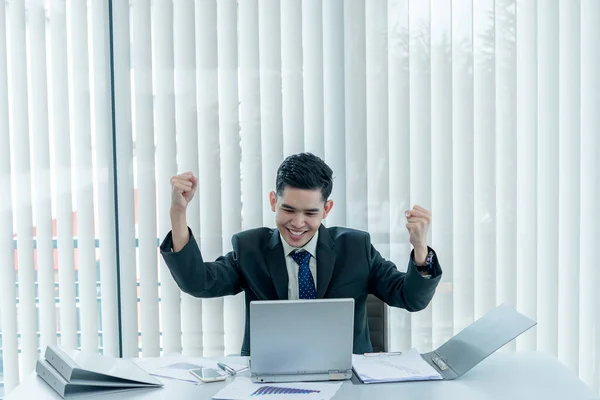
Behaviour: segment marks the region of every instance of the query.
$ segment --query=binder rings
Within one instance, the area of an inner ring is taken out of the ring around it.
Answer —
[[[44,359],[37,362],[36,367],[36,373],[63,398],[78,394],[100,391],[104,392],[129,389],[150,388],[163,386],[162,384],[130,360],[112,358],[95,354],[87,353],[76,350],[68,350],[59,346],[51,345],[46,348]]]

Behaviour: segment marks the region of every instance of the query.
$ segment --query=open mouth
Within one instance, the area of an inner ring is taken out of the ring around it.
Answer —
[[[306,231],[300,231],[292,230],[288,228],[289,229],[287,229],[290,234],[291,238],[297,240],[301,238],[305,235]]]

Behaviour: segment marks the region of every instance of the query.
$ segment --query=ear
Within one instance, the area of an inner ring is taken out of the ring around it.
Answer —
[[[276,211],[277,197],[275,192],[273,191],[272,190],[269,194],[269,199],[272,211],[274,212]]]
[[[333,207],[334,203],[333,200],[329,200],[325,203],[324,208],[324,212],[323,219],[325,219]]]

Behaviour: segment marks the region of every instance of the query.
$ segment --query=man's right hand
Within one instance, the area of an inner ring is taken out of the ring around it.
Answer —
[[[194,195],[196,191],[198,183],[197,179],[191,171],[171,177],[170,181],[172,186],[171,213],[185,213],[187,207]]]
[[[172,193],[172,197],[170,213],[172,228],[172,248],[175,253],[179,251],[189,242],[189,235],[186,218],[186,210],[196,191],[198,183],[197,179],[192,172],[188,172],[171,177]]]

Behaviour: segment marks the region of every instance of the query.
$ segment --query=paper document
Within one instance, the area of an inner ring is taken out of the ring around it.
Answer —
[[[202,358],[180,357],[163,357],[157,358],[142,359],[136,362],[139,366],[150,374],[160,379],[173,379],[186,382],[193,384],[199,384],[202,382],[189,372],[190,369],[207,368],[212,368],[220,372],[224,375],[228,375],[219,368],[216,361]],[[247,365],[226,362],[226,364],[232,368],[238,373],[247,369]]]
[[[214,395],[212,399],[221,400],[242,400],[260,398],[267,400],[328,400],[332,398],[342,385],[342,382],[336,383],[305,382],[299,383],[253,383],[250,378],[242,377],[236,377],[234,381]]]
[[[444,378],[430,365],[422,358],[416,349],[411,349],[410,351],[399,355],[396,353],[387,355],[386,353],[363,355],[353,355],[352,365],[355,373],[360,380],[365,384],[372,383],[429,380],[440,380]]]

